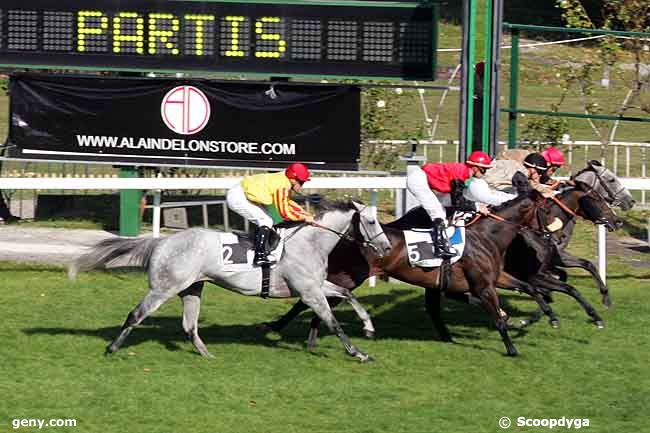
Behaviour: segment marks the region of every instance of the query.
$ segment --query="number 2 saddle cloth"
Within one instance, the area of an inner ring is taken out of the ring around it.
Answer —
[[[403,231],[405,241],[410,265],[414,267],[430,268],[439,267],[442,263],[442,259],[434,256],[434,251],[431,233],[431,229],[414,229]],[[465,245],[465,214],[456,214],[452,219],[452,224],[446,228],[446,234],[450,245],[456,250],[457,255],[451,258],[450,263],[455,263],[462,257]]]
[[[244,232],[233,232],[231,233],[220,233],[219,235],[221,242],[221,263],[226,271],[237,272],[251,270],[258,267],[253,265],[254,251],[253,239]],[[270,247],[269,259],[273,262],[272,267],[278,262],[282,254],[284,245],[283,239],[285,230],[282,228],[275,228],[278,238],[277,244]]]

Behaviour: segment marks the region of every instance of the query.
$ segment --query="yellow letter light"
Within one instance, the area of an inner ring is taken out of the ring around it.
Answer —
[[[144,54],[144,18],[134,12],[121,12],[113,19],[113,53],[119,53],[123,51],[122,43],[127,45],[125,52],[135,52],[139,54]],[[124,29],[128,33],[123,33]]]
[[[286,50],[286,41],[282,39],[282,33],[270,33],[273,32],[278,32],[282,30],[282,21],[280,17],[262,17],[255,22],[255,32],[257,36],[258,43],[256,43],[256,48],[269,49],[262,51],[256,49],[255,57],[262,58],[277,58],[284,57]],[[271,31],[268,33],[265,32],[265,27]]]
[[[178,42],[178,34],[180,31],[180,20],[172,14],[160,13],[151,13],[149,16],[149,33],[148,50],[149,54],[166,54],[179,55]]]
[[[193,22],[196,30],[194,51],[187,54],[194,54],[198,56],[204,55],[204,50],[206,42],[205,35],[206,37],[206,22],[212,23],[215,19],[215,15],[195,15],[191,14],[184,17],[186,21]],[[207,32],[209,35],[212,32]]]
[[[105,34],[109,26],[108,17],[104,15],[101,11],[78,11],[77,16],[77,50],[81,52],[86,51],[87,39],[89,37]],[[87,18],[97,18],[99,22],[99,27],[95,26],[90,26],[87,22]]]

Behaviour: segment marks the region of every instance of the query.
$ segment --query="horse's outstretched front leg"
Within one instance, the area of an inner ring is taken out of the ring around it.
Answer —
[[[196,282],[179,294],[183,302],[183,320],[182,324],[188,338],[192,343],[196,349],[202,356],[211,358],[214,357],[208,350],[198,333],[198,321],[200,310],[201,298],[204,282]]]
[[[497,282],[496,283],[497,287],[508,290],[519,290],[531,296],[538,304],[543,313],[549,318],[549,322],[553,328],[559,327],[559,320],[554,312],[545,300],[541,293],[528,283],[518,279],[503,270],[497,278]],[[522,320],[522,325],[528,325],[534,321],[530,319],[526,321]]]
[[[260,326],[262,330],[267,332],[271,331],[275,332],[279,332],[283,329],[301,313],[309,308],[306,304],[299,300],[289,311],[276,321],[264,323]]]
[[[607,285],[602,280],[595,265],[591,261],[574,256],[564,250],[560,250],[557,254],[553,256],[552,264],[556,266],[572,268],[575,267],[587,270],[595,281],[602,296],[602,303],[607,308],[611,307],[612,303],[609,295],[609,291]]]
[[[323,286],[326,298],[335,298],[328,301],[331,309],[338,305],[341,299],[342,299],[349,303],[357,315],[364,325],[363,329],[366,337],[373,338],[375,334],[375,329],[370,316],[367,311],[349,289],[337,285],[326,280]]]
[[[583,308],[593,321],[598,328],[605,328],[605,323],[602,318],[593,307],[582,295],[579,291],[572,286],[547,275],[540,274],[535,276],[531,279],[531,283],[548,290],[554,291],[566,294],[574,298]]]
[[[371,357],[353,345],[334,316],[324,294],[324,287],[312,290],[307,289],[301,292],[301,298],[303,302],[311,308],[314,312],[326,325],[334,334],[338,336],[348,354],[357,358],[363,362],[373,361]]]

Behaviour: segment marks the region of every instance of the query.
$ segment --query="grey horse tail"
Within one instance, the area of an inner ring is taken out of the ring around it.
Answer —
[[[124,256],[129,255],[128,260],[124,265],[132,266],[147,269],[154,249],[158,244],[161,239],[157,238],[136,238],[136,239],[115,237],[103,240],[99,242],[88,252],[79,257],[68,266],[68,276],[71,280],[75,279],[78,272],[94,269],[105,268],[110,262]]]

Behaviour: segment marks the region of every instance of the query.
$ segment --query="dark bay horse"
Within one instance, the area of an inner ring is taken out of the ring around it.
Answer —
[[[575,287],[553,276],[556,272],[556,266],[563,264],[563,257],[569,257],[581,264],[575,267],[582,267],[597,275],[597,268],[588,260],[575,257],[564,251],[569,240],[578,217],[583,217],[588,220],[605,225],[610,232],[622,226],[622,222],[609,207],[602,206],[603,198],[590,186],[578,181],[575,187],[585,193],[582,197],[572,193],[573,189],[569,189],[558,196],[564,205],[560,206],[551,201],[540,209],[540,218],[544,221],[542,225],[557,224],[562,226],[557,232],[546,237],[533,239],[527,234],[521,234],[515,238],[505,257],[505,269],[513,275],[529,283],[544,293],[553,292],[560,292],[572,297],[580,304],[596,326],[600,328],[604,327],[604,321],[593,307]],[[604,305],[609,305],[609,293],[606,285],[599,284]]]
[[[493,209],[492,212],[507,221],[506,223],[485,218],[480,220],[466,230],[466,244],[463,256],[460,260],[451,266],[449,279],[445,293],[449,295],[463,297],[465,293],[469,293],[477,299],[494,321],[504,343],[508,355],[515,356],[517,352],[507,331],[506,317],[499,305],[496,287],[500,287],[521,290],[536,298],[541,307],[546,305],[541,296],[528,283],[521,281],[502,271],[504,252],[518,231],[526,227],[538,228],[535,216],[539,197],[535,192],[517,198],[506,204]],[[402,233],[405,217],[383,227],[393,246],[390,253],[377,263],[385,274],[405,282],[427,288],[427,309],[441,338],[446,341],[451,341],[451,336],[440,316],[440,298],[441,292],[439,284],[440,273],[438,269],[426,269],[410,266],[406,248]],[[337,257],[346,258],[346,263],[328,268],[328,280],[337,284],[354,284],[358,286],[368,275],[368,261],[363,265],[361,260],[350,261],[351,255],[338,253]],[[276,331],[289,321],[284,318],[270,326]],[[299,307],[294,307],[290,313],[294,314]],[[548,308],[547,314],[553,314]],[[408,223],[409,228],[414,227]]]
[[[445,341],[451,341],[451,337],[440,316],[440,290],[437,285],[439,276],[437,270],[431,271],[410,267],[406,258],[405,247],[401,230],[426,227],[430,225],[428,217],[422,208],[415,208],[400,219],[384,226],[384,230],[393,244],[392,253],[383,261],[379,263],[383,271],[389,275],[402,281],[426,288],[426,308],[441,339]],[[503,223],[499,224],[492,220],[485,219],[467,229],[468,248],[465,254],[472,255],[463,262],[452,267],[453,275],[452,287],[445,292],[446,297],[454,298],[466,302],[471,298],[476,303],[482,303],[480,296],[466,297],[467,292],[473,295],[477,290],[470,291],[468,280],[462,266],[470,266],[487,256],[485,264],[492,266],[499,266],[492,260],[502,257],[508,243],[519,231],[511,224]],[[369,276],[371,271],[364,256],[350,254],[345,243],[339,243],[336,248],[337,254],[330,257],[328,273],[328,280],[351,290],[358,286]],[[609,208],[595,197],[598,212],[594,211],[592,201],[579,199],[589,194],[577,189],[570,193],[565,193],[562,198],[571,206],[582,205],[586,208],[592,207],[589,211],[579,210],[586,212],[585,216],[594,221],[608,222],[615,219]],[[529,285],[506,272],[499,272],[494,285],[507,289],[522,290],[532,295],[549,316],[552,323],[557,323],[557,319],[551,310],[541,301],[538,293]],[[267,328],[278,332],[305,308],[298,302],[286,315],[274,322],[266,324]],[[315,317],[310,334],[310,345],[313,343],[319,323]],[[503,242],[496,252],[491,242],[490,233]],[[486,271],[493,274],[496,268],[492,268]],[[502,236],[504,231],[509,233],[506,237]],[[551,206],[560,207],[553,202]],[[481,241],[489,245],[482,246]]]

